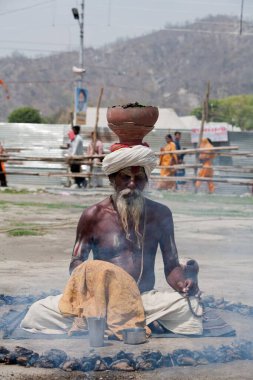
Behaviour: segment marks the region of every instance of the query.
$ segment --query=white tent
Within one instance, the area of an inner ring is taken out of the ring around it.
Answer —
[[[180,119],[183,123],[185,127],[183,128],[190,130],[194,128],[200,128],[201,124],[201,121],[199,120],[194,116],[183,116],[185,117],[180,117]],[[205,124],[206,127],[211,126],[215,126],[224,127],[228,130],[226,131],[241,131],[241,128],[237,127],[225,122],[211,122],[209,123],[205,123]]]

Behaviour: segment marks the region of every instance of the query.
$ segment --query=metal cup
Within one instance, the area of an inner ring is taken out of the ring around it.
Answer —
[[[102,347],[104,346],[104,342],[105,322],[105,318],[103,317],[88,317],[87,319],[89,334],[89,343],[91,347]]]
[[[129,328],[122,330],[123,335],[125,344],[130,344],[135,345],[147,342],[145,328],[135,327],[137,328]]]

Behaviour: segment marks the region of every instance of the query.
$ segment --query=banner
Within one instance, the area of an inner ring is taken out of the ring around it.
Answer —
[[[212,142],[224,142],[228,141],[228,135],[227,126],[217,123],[209,123],[204,126],[203,137],[204,138],[210,138]],[[200,127],[196,127],[191,129],[191,142],[194,143],[198,143],[199,141]]]
[[[75,87],[75,105],[74,120],[74,124],[77,125],[82,125],[86,124],[87,103],[88,99],[88,90],[84,88],[77,87],[76,89]]]

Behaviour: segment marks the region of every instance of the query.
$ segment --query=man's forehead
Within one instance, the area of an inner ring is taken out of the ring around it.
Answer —
[[[134,175],[145,174],[145,171],[143,167],[141,166],[131,166],[120,170],[119,173],[125,174],[128,175]]]

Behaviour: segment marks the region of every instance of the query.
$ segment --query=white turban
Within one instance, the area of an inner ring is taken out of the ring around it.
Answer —
[[[151,149],[142,145],[136,145],[132,147],[122,148],[108,154],[104,159],[102,163],[102,168],[106,175],[109,175],[127,167],[134,166],[139,166],[143,167],[148,178],[149,178],[152,171],[156,166],[157,162],[155,155]]]

